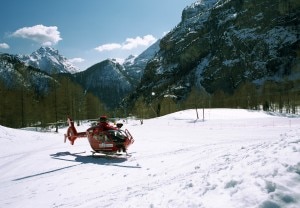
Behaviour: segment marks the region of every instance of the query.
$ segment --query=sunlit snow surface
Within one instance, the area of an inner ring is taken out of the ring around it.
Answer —
[[[284,207],[293,208],[300,207],[300,118],[281,115],[270,115],[263,112],[225,109],[205,109],[205,118],[202,122],[202,108],[199,112],[200,119],[196,121],[196,110],[191,110],[179,112],[155,119],[145,120],[142,126],[138,120],[126,120],[123,128],[127,128],[134,137],[135,142],[129,149],[130,157],[123,156],[119,157],[91,156],[89,142],[85,139],[78,139],[73,147],[68,143],[63,143],[63,135],[67,129],[59,129],[59,133],[48,132],[44,133],[22,130],[15,130],[0,126],[0,207],[10,208],[55,207],[195,207],[222,207],[231,208],[251,207],[270,208]],[[89,122],[78,127],[78,131],[85,131],[89,126]]]

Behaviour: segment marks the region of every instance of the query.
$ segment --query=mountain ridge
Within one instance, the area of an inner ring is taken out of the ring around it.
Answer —
[[[72,74],[80,71],[80,69],[75,66],[65,57],[59,54],[59,51],[51,47],[46,47],[42,46],[36,51],[35,51],[30,55],[18,55],[18,58],[27,65],[30,66],[41,69],[41,70],[46,72],[50,74],[65,73],[70,73]]]

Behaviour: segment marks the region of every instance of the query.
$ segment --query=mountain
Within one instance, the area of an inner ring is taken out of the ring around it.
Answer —
[[[137,86],[143,73],[143,69],[149,59],[153,57],[158,44],[154,45],[140,55],[134,58],[133,62],[129,65],[128,58],[126,63],[129,68],[126,68],[112,59],[108,59],[92,66],[86,70],[81,72],[71,65],[66,58],[60,55],[58,51],[50,47],[42,47],[30,55],[19,55],[1,54],[0,61],[0,80],[4,82],[5,87],[12,88],[19,88],[29,86],[33,87],[39,95],[43,95],[49,91],[48,81],[43,81],[47,76],[47,79],[52,79],[53,75],[61,74],[61,76],[66,75],[66,79],[71,79],[78,82],[84,89],[87,93],[91,93],[97,96],[106,107],[110,109],[117,107],[120,101]]]
[[[116,60],[112,59],[108,59],[94,65],[90,67],[84,71],[74,74],[77,80],[83,87],[87,92],[90,92],[99,97],[102,102],[105,103],[108,108],[112,109],[118,106],[123,99],[135,89],[140,82],[141,78],[143,75],[145,67],[149,61],[153,58],[159,49],[159,40],[142,53],[136,57],[132,55],[127,58],[123,64],[119,64]]]
[[[126,101],[133,103],[137,98],[142,97],[149,101],[153,96],[160,97],[168,96],[180,100],[184,100],[194,87],[203,90],[210,95],[220,92],[228,94],[234,94],[245,83],[249,82],[259,87],[269,80],[280,82],[286,80],[296,80],[299,84],[289,86],[289,89],[300,89],[300,37],[299,33],[300,27],[300,3],[296,0],[279,1],[265,0],[202,0],[194,3],[183,10],[180,23],[164,37],[155,43],[137,57],[133,56],[128,57],[122,65],[111,59],[106,60],[92,66],[86,70],[81,72],[56,50],[49,47],[42,47],[30,55],[11,56],[13,63],[6,60],[2,61],[0,74],[3,80],[12,85],[15,78],[21,75],[12,75],[11,72],[16,73],[15,67],[27,68],[38,73],[44,72],[50,74],[62,73],[73,76],[86,91],[96,95],[111,109],[118,106],[118,104],[126,95],[130,95]]]
[[[130,55],[124,62],[123,65],[125,69],[124,71],[127,76],[134,85],[140,84],[139,83],[144,73],[144,70],[149,60],[151,60],[156,54],[159,50],[159,48],[160,40],[158,40],[139,55],[137,56]]]
[[[153,91],[158,97],[170,93],[179,100],[185,98],[193,86],[200,88],[211,94],[221,91],[232,94],[244,83],[249,82],[260,85],[267,80],[299,79],[300,38],[299,34],[300,22],[300,3],[296,0],[279,1],[267,0],[238,0],[202,0],[194,3],[183,10],[180,23],[160,41],[160,49],[145,67],[141,81],[135,93],[129,99],[135,99],[141,96],[150,97]]]
[[[76,80],[84,87],[85,91],[90,92],[100,98],[100,100],[104,102],[108,108],[112,108],[117,107],[119,103],[127,94],[133,90],[133,87],[124,73],[125,68],[120,64],[113,60],[108,59],[90,67],[84,71],[74,74]]]
[[[80,71],[78,68],[73,65],[72,64],[68,59],[63,56],[59,54],[58,50],[56,50],[50,47],[41,47],[30,55],[18,55],[18,58],[27,65],[30,66],[41,69],[41,70],[46,72],[50,74],[65,73],[72,73],[72,74],[77,72]]]
[[[25,88],[34,90],[37,94],[44,94],[50,91],[50,83],[53,82],[53,78],[46,73],[30,66],[26,66],[23,62],[21,62],[17,56],[8,54],[0,54],[0,81],[6,89],[21,89]]]

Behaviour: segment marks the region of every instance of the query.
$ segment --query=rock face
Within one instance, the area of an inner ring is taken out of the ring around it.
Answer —
[[[262,83],[269,79],[299,78],[299,61],[300,3],[296,0],[279,1],[267,0],[203,0],[195,3],[183,10],[181,22],[160,41],[160,49],[153,59],[149,61],[145,68],[140,84],[132,97],[151,96],[151,91],[159,96],[166,94],[173,94],[179,99],[184,98],[193,86],[204,88],[209,94],[221,90],[227,93],[232,93],[244,82]]]

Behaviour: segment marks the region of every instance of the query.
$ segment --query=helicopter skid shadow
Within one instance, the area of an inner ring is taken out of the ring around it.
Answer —
[[[83,152],[77,153],[63,152],[60,152],[50,155],[53,159],[68,161],[81,163],[82,164],[93,164],[109,166],[114,166],[128,168],[142,168],[139,166],[122,165],[120,164],[127,161],[127,157],[121,157],[114,155],[103,155],[99,154],[91,155],[81,155],[86,152]],[[72,156],[76,159],[69,159],[63,158],[66,156]]]

